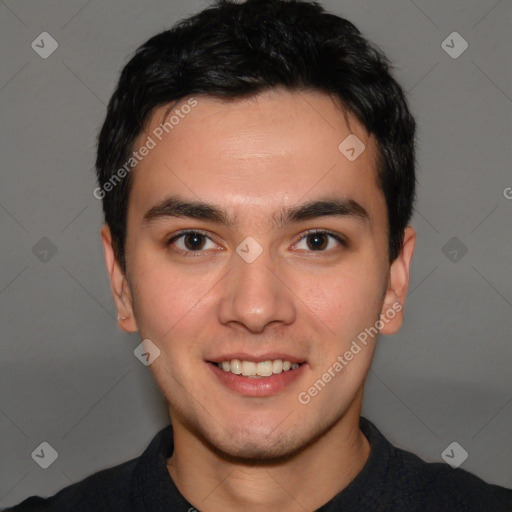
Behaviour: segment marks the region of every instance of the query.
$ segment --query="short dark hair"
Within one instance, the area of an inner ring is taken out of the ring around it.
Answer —
[[[218,0],[215,4],[178,23],[172,28],[154,36],[136,50],[135,54],[123,69],[117,86],[108,104],[106,118],[99,134],[96,167],[99,186],[103,187],[131,156],[135,140],[142,131],[155,109],[192,95],[209,95],[227,99],[248,97],[269,89],[282,88],[292,91],[316,91],[325,93],[339,100],[343,108],[352,113],[376,139],[378,148],[377,181],[386,199],[388,218],[388,252],[390,264],[399,255],[403,242],[404,230],[411,218],[415,196],[415,121],[410,112],[402,88],[390,74],[391,62],[377,47],[366,40],[351,22],[327,12],[316,2],[296,0],[248,0],[242,4],[230,0]],[[115,255],[122,268],[126,272],[125,247],[127,213],[132,177],[131,173],[102,198],[105,221],[111,229]]]

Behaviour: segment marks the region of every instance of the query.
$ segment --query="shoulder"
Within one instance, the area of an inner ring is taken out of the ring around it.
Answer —
[[[487,483],[475,475],[460,468],[455,469],[445,463],[429,463],[412,453],[395,447],[393,451],[394,467],[396,472],[395,479],[395,495],[400,499],[406,499],[406,495],[414,502],[421,503],[425,510],[482,512],[486,511],[503,512],[512,512],[512,490]]]
[[[38,496],[32,496],[21,503],[3,512],[101,512],[125,512],[129,510],[139,510],[144,507],[144,500],[151,501],[157,500],[164,501],[161,496],[169,496],[173,499],[177,497],[166,467],[166,459],[173,449],[173,438],[172,425],[168,425],[158,432],[141,455],[121,464],[99,471],[76,483],[64,488],[51,497],[45,498]]]
[[[129,510],[130,481],[138,459],[136,458],[116,466],[99,471],[80,481],[64,488],[51,497],[45,498],[38,496],[33,496],[13,507],[4,510],[4,512],[83,512],[92,510],[113,512]]]

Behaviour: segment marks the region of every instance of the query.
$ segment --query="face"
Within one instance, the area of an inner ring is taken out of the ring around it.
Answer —
[[[141,147],[150,135],[156,144],[135,168],[128,212],[125,276],[114,258],[108,228],[102,232],[113,291],[123,330],[140,330],[141,339],[149,339],[161,352],[150,367],[167,400],[175,431],[184,431],[227,455],[245,458],[268,458],[292,454],[340,422],[344,415],[359,407],[362,388],[374,352],[376,337],[361,335],[385,315],[387,320],[379,325],[381,333],[393,334],[400,326],[414,242],[413,228],[407,228],[403,252],[390,267],[388,259],[387,213],[384,195],[378,187],[376,173],[376,142],[351,115],[346,118],[328,95],[311,92],[289,92],[274,90],[246,100],[226,101],[197,95],[195,106],[160,140],[155,136],[168,108],[157,109],[134,147]],[[353,133],[366,147],[356,159],[345,157],[338,145]]]

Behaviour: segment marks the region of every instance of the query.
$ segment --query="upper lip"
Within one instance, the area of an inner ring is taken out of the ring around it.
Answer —
[[[208,358],[207,361],[216,363],[220,363],[224,361],[230,361],[234,359],[248,361],[256,363],[271,360],[279,360],[288,361],[293,364],[297,364],[305,362],[305,359],[288,354],[280,353],[275,352],[257,355],[238,352],[239,353],[231,353],[219,356]]]

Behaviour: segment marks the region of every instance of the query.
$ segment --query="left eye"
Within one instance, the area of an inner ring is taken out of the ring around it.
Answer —
[[[310,251],[323,251],[331,249],[338,245],[345,245],[344,241],[338,236],[332,233],[324,231],[313,231],[305,234],[299,241],[296,245],[297,248],[303,241],[306,246],[301,248]]]

